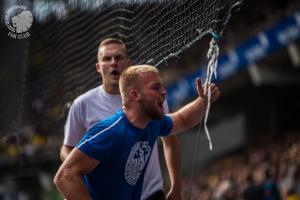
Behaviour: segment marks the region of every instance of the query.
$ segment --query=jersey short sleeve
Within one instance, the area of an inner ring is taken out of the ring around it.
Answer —
[[[81,109],[80,102],[79,102],[75,100],[70,109],[65,125],[64,130],[64,135],[65,133],[63,144],[69,146],[74,147],[82,138],[85,133],[85,131],[83,128],[80,124],[82,124],[81,121],[82,112]]]
[[[81,151],[86,154],[90,157],[100,161],[103,162],[107,161],[117,150],[118,149],[118,145],[122,137],[118,137],[118,129],[116,124],[118,121],[112,123],[111,124],[109,120],[104,120],[100,122],[99,122],[91,127],[76,147]]]
[[[171,117],[167,115],[165,115],[163,119],[161,121],[161,127],[160,134],[158,135],[162,136],[166,136],[169,135],[173,127],[173,122]]]

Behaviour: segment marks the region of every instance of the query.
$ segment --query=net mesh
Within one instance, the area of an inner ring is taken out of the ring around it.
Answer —
[[[76,1],[70,1],[69,4],[64,4],[64,9],[53,9],[65,12],[64,18],[59,18],[53,13],[48,14],[46,18],[40,19],[41,13],[56,7],[50,4],[38,13],[36,7],[37,1],[33,4],[34,16],[35,20],[30,30],[29,51],[27,66],[27,70],[25,103],[28,108],[24,123],[30,123],[37,127],[38,131],[46,134],[52,132],[55,126],[61,131],[66,109],[74,98],[91,88],[100,84],[100,78],[95,69],[95,64],[97,60],[97,48],[100,41],[108,37],[116,37],[122,39],[127,45],[129,57],[137,64],[148,63],[158,67],[166,65],[168,59],[182,55],[180,54],[212,30],[219,30],[225,27],[224,21],[230,14],[230,9],[238,0],[187,0],[185,1],[97,1],[93,5],[91,1],[85,1],[84,7]]]

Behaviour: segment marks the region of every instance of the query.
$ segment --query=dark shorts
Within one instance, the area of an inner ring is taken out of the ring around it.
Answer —
[[[165,200],[165,196],[163,191],[162,190],[158,190],[160,191],[157,191],[148,197],[147,200]]]

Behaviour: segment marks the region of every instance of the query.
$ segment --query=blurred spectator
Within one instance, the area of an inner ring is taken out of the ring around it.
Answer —
[[[243,191],[243,196],[245,200],[264,200],[264,191],[262,185],[254,181],[253,176],[252,174],[249,174],[245,183],[245,189]]]
[[[233,155],[228,155],[212,163],[201,170],[202,174],[193,178],[193,186],[192,199],[217,200],[281,200],[298,200],[300,193],[300,163],[299,159],[300,149],[300,133],[296,134],[284,134],[285,138],[273,139],[269,139],[269,145],[250,147]],[[183,186],[185,192],[188,191],[191,183],[190,180],[185,179]]]

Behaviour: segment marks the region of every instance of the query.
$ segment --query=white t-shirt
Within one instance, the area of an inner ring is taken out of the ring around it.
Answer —
[[[87,92],[76,98],[71,107],[68,116],[65,126],[65,130],[64,145],[74,147],[81,139],[87,131],[89,127],[98,121],[107,117],[113,114],[122,107],[122,100],[120,95],[113,95],[105,92],[102,85]],[[141,199],[143,200],[145,199],[155,192],[159,190],[163,190],[163,181],[159,161],[159,157],[158,152],[157,143],[155,143],[145,173],[142,192]],[[165,100],[164,105],[165,111],[168,112],[168,106]]]

